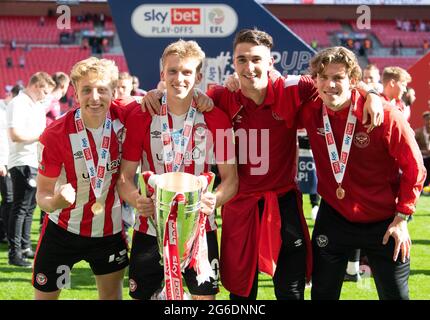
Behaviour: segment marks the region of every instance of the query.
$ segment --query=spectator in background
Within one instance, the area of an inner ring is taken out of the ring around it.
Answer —
[[[25,67],[26,59],[25,61],[25,56],[23,55],[22,54],[19,58],[19,64],[20,68],[24,68]]]
[[[393,40],[392,45],[391,54],[393,55],[397,55],[398,53],[398,49],[396,40]]]
[[[13,62],[12,57],[7,57],[6,60],[6,64],[7,68],[12,68],[13,66]]]
[[[419,31],[424,32],[428,31],[427,30],[427,28],[426,23],[422,20],[420,20],[419,25]]]
[[[403,53],[403,44],[400,38],[398,41],[399,54],[402,55]]]
[[[63,96],[65,96],[69,87],[70,81],[68,75],[63,72],[55,72],[51,77],[54,82],[55,82],[55,86],[50,95],[47,96],[43,103],[45,108],[46,118],[46,126],[49,126],[53,122],[60,117],[61,113],[61,109],[60,100]]]
[[[410,109],[413,103],[415,102],[416,98],[416,94],[414,89],[410,87],[407,87],[406,92],[403,94],[402,99],[406,107]]]
[[[127,98],[131,96],[132,96],[133,88],[133,77],[127,72],[120,72],[116,90],[117,97],[118,99]]]
[[[41,16],[39,20],[39,26],[43,26],[41,27],[45,26],[45,17],[43,16]]]
[[[422,47],[423,49],[423,53],[427,53],[429,49],[429,42],[426,38],[425,40],[424,38]]]
[[[55,84],[50,76],[44,72],[38,72],[32,75],[26,88],[19,93],[7,106],[7,123],[11,142],[8,163],[8,168],[11,176],[13,188],[13,202],[8,231],[9,249],[9,264],[22,267],[31,267],[31,263],[24,259],[34,257],[34,254],[32,250],[30,237],[33,211],[36,205],[35,197],[36,191],[36,179],[38,165],[37,156],[37,142],[46,125],[45,114],[44,108],[41,103],[51,91]]]
[[[372,49],[372,40],[368,38],[367,37],[364,41],[364,42],[363,46],[365,51],[365,55],[371,54],[373,50]]]
[[[415,132],[415,138],[417,142],[421,152],[427,172],[427,175],[423,186],[428,186],[430,182],[430,111],[425,111],[422,115],[424,123],[424,126],[416,129]]]
[[[363,70],[363,77],[362,79],[364,83],[365,83],[373,89],[377,90],[381,94],[383,90],[383,86],[380,82],[380,72],[376,65],[374,64],[368,64]]]
[[[311,42],[311,47],[315,50],[319,49],[318,48],[318,41],[315,39],[314,38]]]
[[[12,50],[16,50],[17,44],[16,45],[16,40],[14,39],[12,39],[10,45],[10,49]]]
[[[117,85],[115,92],[115,98],[118,99],[124,99],[124,100],[128,99],[132,96],[133,86],[133,77],[127,72],[120,72],[119,75]],[[122,219],[127,239],[127,243],[131,244],[131,240],[129,236],[128,230],[134,225],[135,221],[134,211],[132,206],[128,203],[123,200],[121,204],[122,208]],[[135,180],[135,184],[137,185],[138,177],[136,174]],[[135,172],[139,174],[139,171]]]
[[[133,80],[133,89],[131,93],[132,96],[144,96],[146,93],[146,91],[140,88],[139,89],[140,84],[139,79],[137,76],[132,76]]]
[[[0,243],[8,243],[7,239],[9,218],[10,217],[13,200],[13,194],[11,177],[7,169],[9,153],[9,141],[7,129],[7,119],[6,112],[7,105],[14,97],[18,95],[22,88],[22,87],[16,85],[11,89],[10,94],[12,94],[5,99],[0,101],[0,191],[1,195],[0,214]]]
[[[410,117],[410,109],[402,100],[402,95],[406,92],[408,83],[411,81],[411,77],[409,73],[404,69],[396,66],[392,67],[387,67],[383,70],[382,77],[383,91],[382,95],[386,101],[387,101],[392,105],[398,108],[403,114],[406,120],[409,121]]]

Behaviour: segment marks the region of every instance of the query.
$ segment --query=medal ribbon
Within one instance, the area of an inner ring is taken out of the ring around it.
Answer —
[[[340,186],[343,180],[344,175],[346,168],[349,155],[357,118],[353,115],[353,111],[355,108],[356,100],[354,106],[352,101],[355,100],[354,94],[352,94],[351,99],[351,104],[349,110],[347,121],[343,138],[341,151],[341,155],[340,160],[338,153],[334,137],[327,112],[327,108],[324,104],[322,109],[324,129],[326,143],[329,157],[333,174],[337,183]]]
[[[102,136],[102,143],[100,149],[100,155],[98,161],[97,169],[96,169],[88,137],[84,123],[81,117],[80,109],[78,108],[75,113],[75,125],[80,142],[81,149],[83,153],[86,166],[89,174],[91,187],[95,195],[96,199],[100,198],[106,174],[106,165],[108,159],[111,135],[112,122],[110,112],[106,114]]]
[[[172,147],[172,139],[169,127],[168,117],[167,102],[166,94],[164,94],[162,98],[162,102],[160,115],[161,125],[161,136],[163,144],[163,155],[165,167],[165,172],[178,172],[182,164],[185,153],[189,144],[196,115],[196,109],[194,99],[193,99],[186,118],[182,134],[178,142],[173,141],[174,146]]]
[[[178,192],[173,198],[169,215],[166,224],[164,234],[163,250],[164,272],[165,282],[166,300],[183,300],[183,293],[182,278],[178,245],[177,224],[176,222],[178,213],[179,202],[184,203],[185,201],[185,196]]]

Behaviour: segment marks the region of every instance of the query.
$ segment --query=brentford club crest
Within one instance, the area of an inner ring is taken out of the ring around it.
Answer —
[[[129,279],[129,288],[130,292],[135,292],[135,291],[137,288],[137,284],[133,279]]]
[[[42,273],[38,273],[36,276],[36,281],[38,284],[43,286],[44,285],[47,283],[47,277]]]
[[[359,132],[355,134],[353,141],[354,141],[354,145],[359,148],[366,148],[370,143],[370,139],[369,135],[365,132]]]
[[[272,111],[272,115],[275,120],[282,121],[283,120],[279,115]]]

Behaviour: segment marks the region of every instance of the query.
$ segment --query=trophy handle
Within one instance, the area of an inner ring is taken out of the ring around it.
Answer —
[[[155,174],[151,171],[143,171],[139,176],[139,185],[141,193],[144,197],[150,197],[154,194],[155,190],[156,183],[159,176]],[[148,217],[148,220],[157,231],[156,225],[157,221],[156,220],[156,215],[152,217]]]
[[[203,173],[199,176],[199,180],[201,181],[203,187],[202,188],[202,192],[212,192],[213,187],[215,179],[215,174],[212,172],[206,172],[208,173]]]

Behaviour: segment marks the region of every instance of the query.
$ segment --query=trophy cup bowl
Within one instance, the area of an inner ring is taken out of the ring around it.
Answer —
[[[161,257],[163,250],[163,244],[166,222],[170,213],[173,200],[178,193],[184,194],[185,202],[178,202],[177,223],[177,233],[180,262],[182,266],[187,256],[186,243],[194,237],[197,231],[200,208],[200,202],[202,191],[206,188],[205,181],[202,177],[195,176],[191,174],[180,172],[171,172],[153,176],[156,178],[148,182],[153,185],[155,192],[155,201],[157,238]]]

